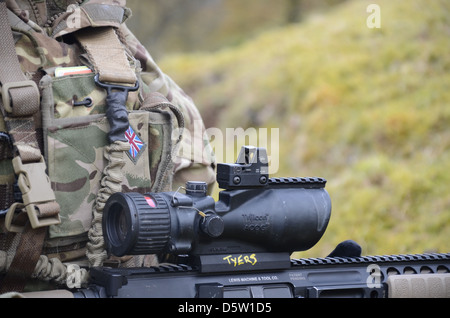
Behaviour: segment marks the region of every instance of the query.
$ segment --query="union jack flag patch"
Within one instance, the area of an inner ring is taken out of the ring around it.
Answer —
[[[129,143],[130,144],[130,148],[128,152],[127,153],[130,159],[136,164],[137,161],[142,152],[144,152],[145,146],[145,144],[134,131],[131,127],[130,125],[129,127],[125,133],[125,137]]]

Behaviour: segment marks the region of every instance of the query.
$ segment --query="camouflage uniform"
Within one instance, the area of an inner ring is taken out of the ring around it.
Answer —
[[[51,185],[61,209],[61,224],[50,226],[44,248],[44,254],[66,261],[83,260],[86,248],[85,244],[100,190],[108,180],[104,180],[105,169],[116,164],[114,173],[119,174],[116,191],[165,191],[177,188],[189,180],[202,180],[212,185],[214,181],[214,158],[207,139],[203,134],[204,128],[201,116],[190,98],[165,74],[158,67],[148,52],[123,22],[132,14],[123,1],[76,0],[56,1],[9,0],[7,4],[9,9],[16,14],[12,26],[16,49],[23,72],[39,85],[41,97],[41,112],[35,116],[36,129],[43,132],[41,147],[46,159]],[[128,143],[121,149],[104,151],[110,146],[107,137],[109,126],[104,114],[106,91],[94,83],[94,73],[57,77],[55,71],[56,67],[92,66],[89,56],[74,38],[73,16],[78,18],[76,28],[112,26],[124,47],[124,51],[141,86],[138,91],[129,93],[126,105],[129,112],[130,132],[138,146],[134,155]],[[0,164],[0,181],[11,185],[15,179],[10,160],[2,160]],[[101,19],[103,7],[114,13],[114,18]],[[114,164],[113,151],[129,156],[121,156]],[[90,105],[74,107],[74,103],[86,102]],[[4,123],[0,120],[0,131],[6,131]]]

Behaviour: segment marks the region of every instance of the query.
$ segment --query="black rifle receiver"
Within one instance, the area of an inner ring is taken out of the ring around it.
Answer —
[[[295,251],[303,251],[309,249],[317,243],[324,233],[329,221],[331,212],[331,200],[325,188],[326,180],[321,178],[268,178],[268,160],[265,148],[243,147],[235,164],[218,164],[217,175],[218,185],[226,190],[220,192],[218,201],[207,195],[207,183],[194,181],[187,182],[185,192],[170,192],[141,194],[137,193],[117,193],[111,196],[105,205],[103,217],[103,228],[106,248],[108,252],[116,256],[154,254],[186,255],[188,264],[199,266],[202,272],[240,271],[260,269],[285,268],[290,267],[290,254]],[[237,259],[232,255],[241,255],[241,259]]]
[[[417,297],[424,298],[449,297],[450,288],[448,284],[450,277],[450,253],[434,254],[414,254],[349,257],[335,257],[300,259],[292,259],[289,268],[272,269],[266,270],[229,271],[218,273],[201,273],[197,268],[182,264],[162,265],[157,267],[123,268],[94,268],[90,270],[91,283],[88,288],[76,290],[73,296],[77,298],[102,298],[107,297],[130,298],[343,298],[406,298]]]

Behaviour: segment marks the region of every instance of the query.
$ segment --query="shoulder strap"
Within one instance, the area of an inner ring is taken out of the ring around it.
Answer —
[[[45,172],[46,166],[37,141],[33,118],[34,114],[38,112],[40,103],[39,93],[36,83],[26,78],[22,71],[16,54],[14,41],[8,19],[8,11],[5,1],[0,0],[0,58],[2,62],[0,69],[1,92],[0,109],[3,115],[6,127],[13,141],[14,153],[13,165],[15,173],[18,177],[18,184],[22,193],[23,203],[14,203],[10,208],[5,219],[5,227],[12,232],[21,232],[21,240],[9,270],[1,286],[2,290],[13,290],[20,291],[25,285],[27,278],[31,275],[39,258],[48,225],[60,223],[59,212],[60,208],[55,198],[49,179]],[[22,224],[18,223],[23,220]]]

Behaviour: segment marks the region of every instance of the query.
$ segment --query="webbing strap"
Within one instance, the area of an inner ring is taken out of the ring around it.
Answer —
[[[15,154],[14,162],[14,169],[19,179],[19,187],[22,192],[24,203],[30,215],[37,214],[36,222],[32,223],[33,228],[50,225],[39,223],[38,216],[47,217],[50,210],[54,217],[55,210],[59,212],[59,207],[55,200],[54,193],[50,186],[50,181],[45,172],[46,168],[36,134],[33,115],[39,111],[40,101],[39,92],[36,84],[24,76],[16,53],[14,40],[8,20],[8,11],[5,1],[0,1],[0,58],[2,62],[0,69],[0,77],[2,97],[0,101],[0,109],[3,114],[6,126],[11,137]],[[59,221],[55,218],[54,225]]]
[[[16,53],[14,41],[8,19],[8,13],[5,1],[0,1],[0,55],[2,63],[0,69],[1,94],[0,107],[5,119],[5,123],[13,140],[15,148],[24,161],[36,161],[40,160],[40,152],[35,132],[32,116],[39,111],[40,100],[39,93],[37,86],[34,82],[26,78],[21,69],[18,58]]]
[[[51,210],[52,218],[51,223],[55,224],[59,223],[59,216],[55,216],[59,211],[59,206],[56,201],[49,179],[45,172],[46,166],[37,139],[33,115],[39,111],[40,98],[37,86],[33,81],[27,79],[22,72],[15,49],[15,45],[8,19],[8,11],[5,1],[0,1],[0,58],[2,62],[0,69],[0,77],[2,97],[0,101],[0,110],[2,111],[6,126],[11,137],[15,154],[13,162],[14,169],[19,180],[18,184],[23,196],[25,206],[33,228],[51,225],[46,221],[41,223],[39,218],[46,218],[50,214],[46,212]],[[10,211],[10,216],[15,211]]]
[[[39,92],[35,83],[26,78],[21,70],[19,62],[17,57],[13,38],[11,33],[11,29],[9,24],[6,4],[3,0],[0,4],[1,15],[0,24],[0,55],[2,59],[2,65],[0,69],[0,79],[2,86],[1,90],[3,106],[11,116],[16,117],[30,116],[36,113],[39,109]],[[17,107],[11,108],[11,104]]]
[[[85,29],[76,32],[76,36],[80,43],[88,54],[97,74],[99,74],[99,79],[101,82],[112,83],[117,83],[135,85],[137,79],[135,72],[131,67],[125,52],[125,48],[121,43],[118,36],[113,28],[109,27],[98,27]]]
[[[7,273],[0,285],[0,294],[12,291],[22,292],[27,281],[33,273],[40,256],[46,233],[46,228],[33,229],[28,221],[21,236],[19,244],[14,257]]]

